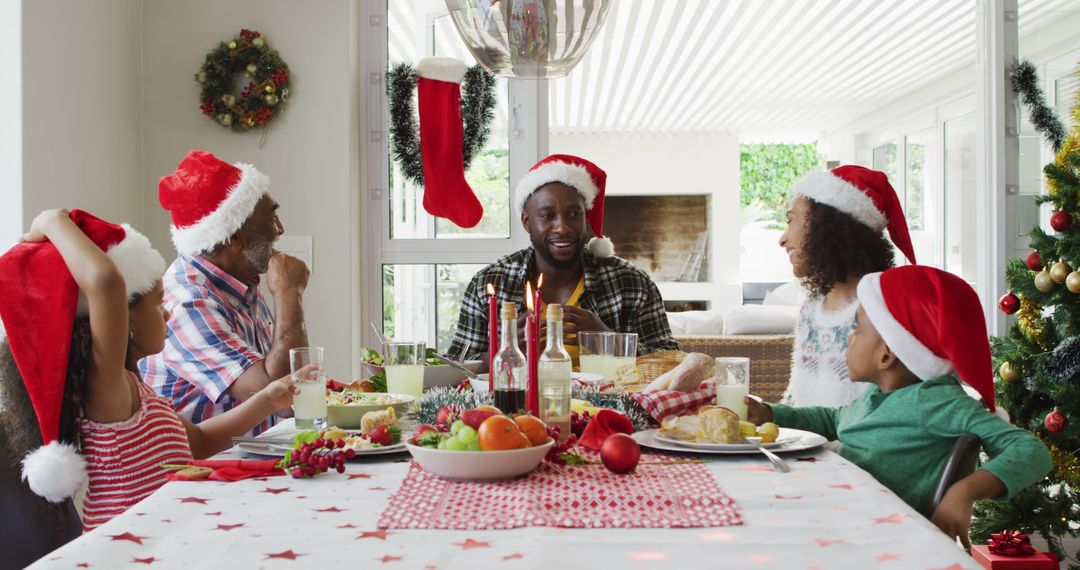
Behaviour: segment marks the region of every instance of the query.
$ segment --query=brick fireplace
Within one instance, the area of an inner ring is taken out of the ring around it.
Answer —
[[[706,282],[710,280],[709,245],[709,195],[663,195],[641,196],[608,195],[605,204],[604,231],[613,242],[618,256],[630,261],[648,273],[653,280],[659,282]]]

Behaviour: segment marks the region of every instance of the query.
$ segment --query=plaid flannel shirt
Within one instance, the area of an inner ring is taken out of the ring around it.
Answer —
[[[240,403],[227,392],[230,386],[251,366],[263,360],[272,345],[273,317],[257,286],[247,286],[201,256],[180,255],[167,270],[163,278],[164,294],[163,304],[169,315],[167,326],[168,335],[163,352],[138,361],[143,381],[169,402],[179,414],[196,424],[234,407]],[[251,431],[256,435],[275,424],[271,415]]]
[[[600,259],[585,251],[583,255],[584,277],[584,289],[579,301],[580,308],[593,312],[614,332],[638,333],[638,355],[665,350],[678,350],[678,345],[672,336],[659,291],[654,283],[644,272],[625,260],[614,257]],[[469,283],[462,301],[455,336],[448,353],[459,359],[474,359],[488,351],[488,296],[485,285],[490,282],[495,288],[498,302],[511,301],[518,305],[520,311],[524,310],[524,289],[527,276],[534,273],[534,249],[529,247],[504,257],[478,272]]]

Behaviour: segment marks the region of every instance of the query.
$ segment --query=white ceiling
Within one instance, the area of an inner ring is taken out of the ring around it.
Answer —
[[[818,132],[836,129],[975,62],[976,2],[965,0],[616,0],[601,33],[582,62],[566,78],[550,80],[550,124],[552,132],[698,133],[731,131],[752,132]],[[390,62],[398,61],[428,35],[412,33],[424,19],[420,13],[440,4],[425,0],[409,3],[390,0]],[[1080,14],[1080,0],[1020,0],[1020,40],[1065,17]],[[471,61],[446,17],[434,20],[435,49],[442,55],[453,55]]]

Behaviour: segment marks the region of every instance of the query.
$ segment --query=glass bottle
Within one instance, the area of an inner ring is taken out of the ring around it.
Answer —
[[[547,308],[547,340],[545,349],[539,358],[538,374],[540,419],[550,426],[559,427],[560,442],[564,442],[570,435],[571,376],[572,368],[571,358],[563,346],[563,310],[560,304],[549,304]]]
[[[517,311],[515,303],[503,301],[500,314],[501,325],[499,350],[493,360],[493,370],[489,372],[494,375],[494,404],[504,413],[515,413],[526,408],[526,392],[528,380],[528,368],[526,358],[519,349],[517,335]]]

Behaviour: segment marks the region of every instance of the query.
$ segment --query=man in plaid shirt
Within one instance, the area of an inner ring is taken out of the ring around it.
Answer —
[[[515,202],[533,246],[508,255],[477,273],[468,286],[463,299],[455,336],[448,353],[459,359],[483,358],[488,352],[488,284],[493,285],[499,302],[511,301],[519,305],[519,342],[524,342],[525,282],[534,283],[543,275],[542,302],[564,305],[564,343],[576,361],[578,331],[612,331],[638,334],[638,354],[679,348],[672,336],[658,288],[645,273],[625,260],[615,257],[612,244],[602,233],[603,208],[606,173],[587,160],[569,155],[552,155],[539,162],[519,183],[515,192]],[[587,239],[590,228],[595,237]]]
[[[227,164],[206,151],[192,151],[174,173],[161,178],[158,201],[172,214],[172,237],[179,254],[163,278],[165,311],[169,312],[165,350],[138,362],[144,381],[167,400],[182,415],[197,423],[235,407],[277,378],[290,375],[289,349],[307,345],[301,300],[310,273],[302,261],[273,251],[272,244],[284,231],[277,213],[278,204],[268,195],[269,179],[249,164]],[[264,274],[275,304],[273,314],[259,291],[260,275]],[[274,424],[272,415],[251,431],[255,435]]]

